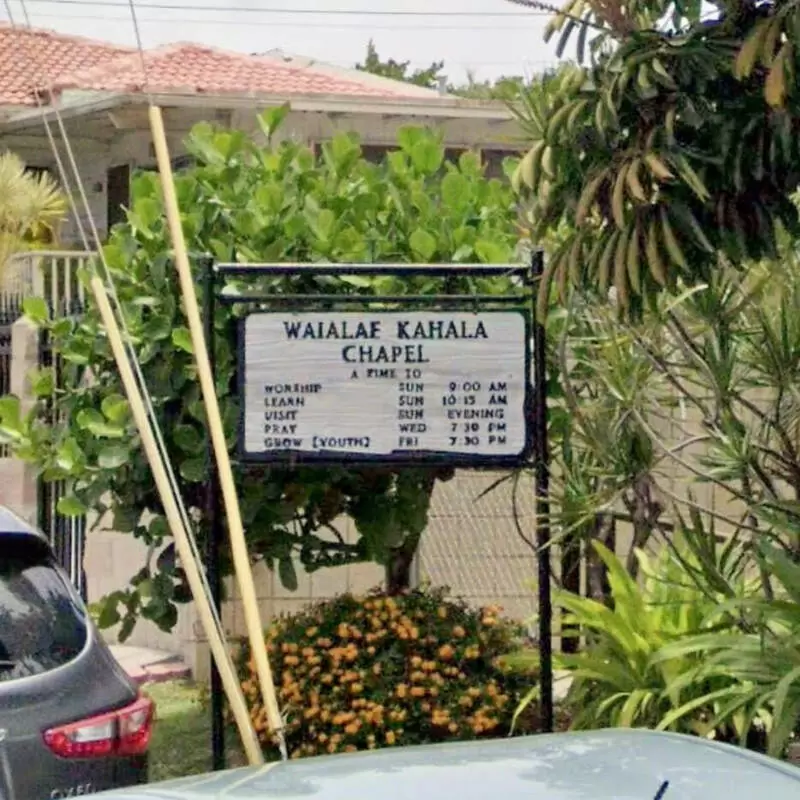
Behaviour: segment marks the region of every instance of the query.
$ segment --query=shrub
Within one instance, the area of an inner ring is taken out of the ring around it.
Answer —
[[[500,617],[498,608],[473,609],[446,597],[445,590],[424,590],[391,597],[375,592],[360,597],[348,594],[310,606],[299,613],[276,619],[266,632],[266,643],[287,728],[287,743],[292,757],[451,740],[466,740],[507,735],[522,694],[530,688],[530,675],[513,674],[499,667],[498,656],[519,645],[522,628]],[[246,644],[239,653],[239,675],[264,750],[273,749],[253,662]]]
[[[700,567],[691,555],[667,547],[654,559],[637,549],[641,580],[637,582],[627,573],[622,560],[596,540],[591,544],[607,568],[613,607],[564,590],[553,591],[554,605],[565,613],[564,622],[574,625],[571,635],[585,636],[585,647],[577,654],[555,653],[555,667],[567,672],[572,681],[564,704],[573,729],[590,729],[610,727],[635,727],[656,728],[728,740],[737,738],[743,731],[732,714],[721,713],[739,693],[738,682],[730,675],[705,669],[700,644],[687,646],[687,642],[718,640],[726,630],[734,635],[724,598],[696,585],[691,578]],[[511,669],[530,662],[524,650],[504,659]]]

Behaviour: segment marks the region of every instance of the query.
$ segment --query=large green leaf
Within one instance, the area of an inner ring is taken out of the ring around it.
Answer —
[[[436,253],[437,247],[437,239],[430,232],[422,228],[418,228],[412,232],[409,238],[409,243],[414,254],[418,258],[423,261],[430,261]]]

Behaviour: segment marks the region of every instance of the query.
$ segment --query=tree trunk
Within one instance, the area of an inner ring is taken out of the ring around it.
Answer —
[[[424,528],[424,525],[421,529],[407,533],[401,545],[391,549],[385,570],[386,592],[390,595],[402,594],[412,588],[412,570],[414,559],[420,543]],[[429,503],[437,479],[442,480],[450,480],[455,472],[450,468],[442,470],[433,469],[426,472],[422,477],[421,489],[425,492]]]
[[[580,596],[581,591],[582,541],[584,537],[574,534],[563,538],[561,545],[561,585],[564,590]],[[578,626],[570,626],[562,624],[561,649],[565,653],[578,653],[580,641],[578,637],[573,635]],[[565,633],[571,634],[565,637]]]
[[[636,557],[635,551],[646,546],[658,524],[663,508],[654,495],[654,482],[648,473],[643,473],[633,481],[631,489],[624,498],[624,502],[632,518],[633,534],[633,542],[626,561],[626,568],[631,577],[637,579],[639,570],[639,563]]]
[[[586,547],[587,575],[587,597],[602,603],[608,607],[612,607],[612,601],[607,568],[592,547]],[[616,549],[616,523],[612,514],[602,514],[596,518],[593,538],[599,541],[614,553]]]
[[[400,547],[393,548],[385,568],[386,592],[390,595],[402,594],[412,588],[412,570],[414,558],[421,538],[421,533],[417,534],[409,534]]]

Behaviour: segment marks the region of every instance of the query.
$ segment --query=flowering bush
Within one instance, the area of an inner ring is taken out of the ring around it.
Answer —
[[[345,752],[391,746],[508,735],[519,700],[530,688],[530,675],[507,672],[498,663],[498,657],[517,646],[523,632],[518,626],[500,617],[498,608],[470,609],[464,604],[446,598],[443,590],[426,590],[390,597],[376,592],[362,597],[345,595],[313,605],[302,612],[277,619],[266,632],[267,647],[287,728],[287,742],[292,758],[325,753]],[[247,646],[242,647],[238,663],[243,688],[263,746],[273,750],[255,670]]]

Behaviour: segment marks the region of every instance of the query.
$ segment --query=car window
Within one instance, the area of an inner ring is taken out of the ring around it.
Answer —
[[[49,549],[41,542],[26,536],[0,537],[0,682],[43,673],[65,664],[75,658],[85,647],[88,634],[88,623],[85,610],[75,592],[65,581],[55,567]]]

